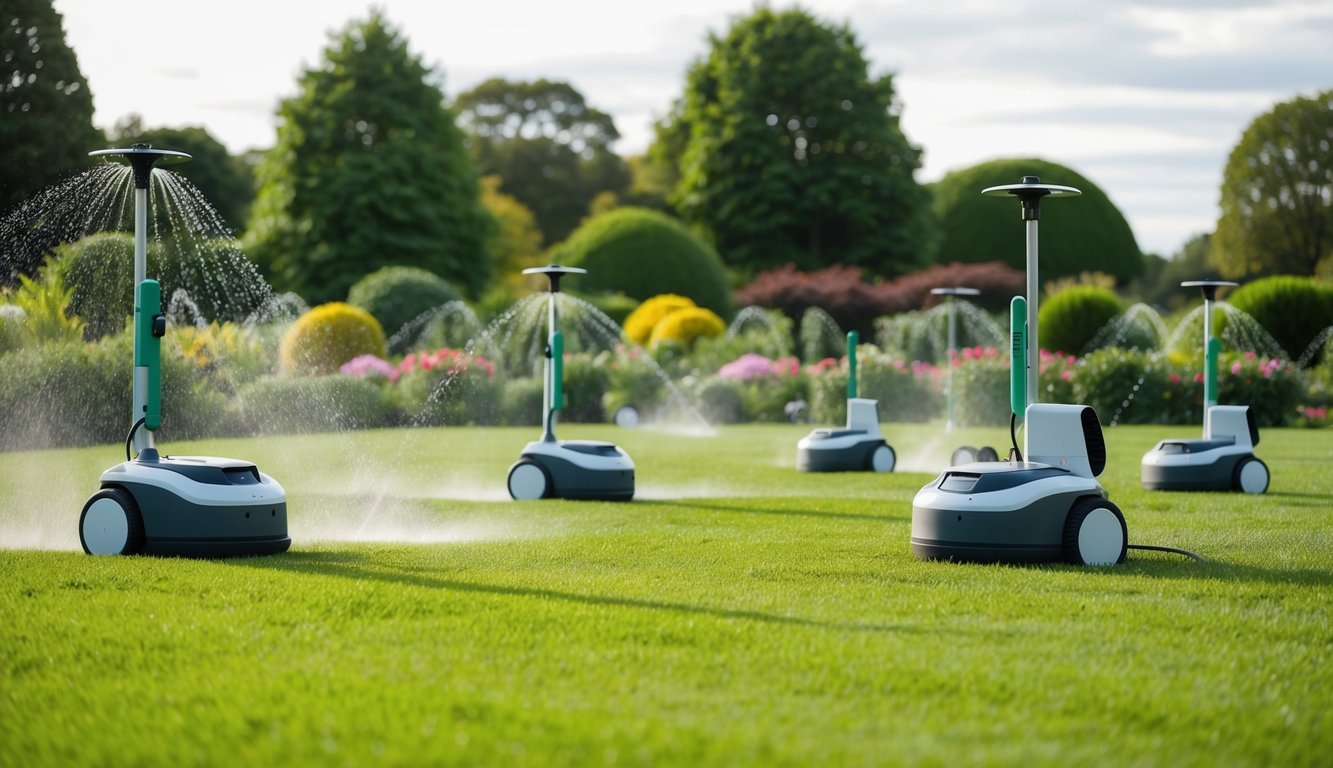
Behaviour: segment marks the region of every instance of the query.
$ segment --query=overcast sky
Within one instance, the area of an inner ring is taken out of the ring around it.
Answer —
[[[1250,121],[1279,102],[1333,87],[1333,0],[1006,0],[810,0],[800,5],[825,22],[850,24],[875,74],[894,73],[908,139],[925,150],[920,182],[995,157],[1037,156],[1070,166],[1101,187],[1127,216],[1142,249],[1170,256],[1192,235],[1214,228],[1221,177],[1227,156]],[[234,152],[273,145],[278,100],[293,95],[301,70],[317,65],[331,33],[368,14],[366,0],[226,0],[138,0],[132,4],[95,0],[54,0],[94,96],[96,124],[106,129],[127,113],[139,112],[149,127],[202,125]],[[391,21],[406,34],[412,51],[441,73],[449,98],[490,77],[567,80],[594,106],[612,114],[623,137],[616,149],[624,156],[641,152],[651,140],[651,124],[682,91],[687,66],[707,51],[708,33],[725,34],[730,20],[755,8],[750,0],[491,0],[379,0]]]

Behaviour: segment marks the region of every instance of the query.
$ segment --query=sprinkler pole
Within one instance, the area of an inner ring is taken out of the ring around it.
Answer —
[[[1210,409],[1217,404],[1218,378],[1218,370],[1221,347],[1221,341],[1213,335],[1212,315],[1218,287],[1236,287],[1238,283],[1226,281],[1187,281],[1181,283],[1182,287],[1197,287],[1201,289],[1204,300],[1204,432],[1205,438],[1211,435],[1210,426]]]
[[[560,278],[567,274],[587,274],[585,269],[552,265],[524,269],[522,274],[545,274],[549,280],[548,319],[548,340],[545,353],[543,404],[543,442],[555,442],[554,431],[557,411],[562,410],[564,402],[562,385],[563,365],[563,337],[557,329],[557,312],[556,303]]]
[[[956,307],[954,303],[955,296],[972,296],[979,295],[980,291],[974,288],[960,287],[944,287],[932,289],[931,294],[946,296],[947,311],[946,390],[947,415],[946,430],[951,432],[955,426],[954,415],[954,393],[952,385],[954,360],[957,347],[956,328]]]
[[[854,330],[847,333],[847,352],[849,364],[849,372],[847,388],[847,396],[849,400],[858,397],[857,370],[857,363],[856,350],[859,340],[859,333]]]
[[[1038,176],[1024,176],[1020,183],[986,188],[981,194],[992,196],[1012,196],[1020,199],[1022,219],[1025,223],[1026,240],[1027,316],[1026,341],[1026,384],[1028,404],[1038,403],[1039,343],[1037,329],[1037,322],[1040,284],[1038,274],[1038,230],[1039,208],[1042,197],[1071,197],[1081,195],[1081,191],[1072,187],[1040,183]]]
[[[133,175],[135,207],[134,216],[134,361],[131,430],[141,417],[145,420],[145,429],[134,432],[134,448],[138,454],[155,447],[152,432],[160,426],[160,339],[165,334],[165,317],[161,314],[160,288],[155,281],[148,281],[146,259],[148,218],[149,188],[153,167],[158,161],[182,162],[191,158],[187,153],[153,148],[148,144],[136,144],[129,148],[90,151],[89,156],[126,156],[129,160]],[[142,302],[156,297],[156,304],[150,307]],[[146,282],[152,284],[152,288],[144,290]]]

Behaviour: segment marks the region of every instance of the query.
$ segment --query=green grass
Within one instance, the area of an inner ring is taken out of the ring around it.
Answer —
[[[1120,427],[1107,431],[1111,459],[1103,483],[1127,516],[1132,542],[1185,547],[1210,561],[1131,551],[1129,563],[1111,568],[972,566],[917,561],[908,548],[912,497],[960,442],[1004,444],[1002,429],[945,434],[936,424],[886,428],[901,464],[893,475],[808,475],[794,471],[794,445],[804,427],[730,427],[713,437],[569,426],[561,436],[613,439],[638,463],[639,498],[631,504],[508,501],[504,473],[534,428],[395,431],[170,445],[172,452],[244,456],[280,480],[288,490],[293,551],[285,556],[221,561],[88,557],[77,551],[77,513],[101,470],[121,458],[121,447],[0,455],[0,546],[45,548],[0,550],[0,765],[184,764],[659,764],[786,765],[927,764],[1318,765],[1333,752],[1333,630],[1328,613],[1333,572],[1333,436],[1327,431],[1266,430],[1258,452],[1274,472],[1267,495],[1145,493],[1138,486],[1138,459],[1159,437],[1192,435],[1198,428]]]

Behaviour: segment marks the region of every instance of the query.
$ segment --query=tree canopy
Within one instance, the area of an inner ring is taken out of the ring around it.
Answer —
[[[260,186],[247,237],[249,252],[271,272],[277,287],[301,292],[311,303],[341,298],[358,278],[385,265],[417,266],[432,271],[477,296],[491,277],[484,244],[494,223],[481,206],[479,178],[460,131],[431,72],[411,53],[401,34],[376,9],[366,21],[354,21],[332,38],[321,65],[301,74],[298,95],[281,103],[277,145],[263,159],[258,171]]]
[[[1274,274],[1312,275],[1322,266],[1333,268],[1333,165],[1333,89],[1308,98],[1302,97],[1279,104],[1250,123],[1228,158],[1221,189],[1221,212],[1210,259],[1227,278]]]
[[[778,12],[763,7],[733,23],[725,37],[711,36],[709,55],[691,65],[683,100],[657,127],[657,138],[647,157],[653,164],[677,164],[680,176],[671,199],[684,218],[708,235],[727,264],[751,272],[791,262],[805,270],[836,263],[862,266],[875,275],[893,276],[924,265],[929,237],[929,195],[914,179],[921,155],[901,132],[891,76],[871,78],[863,52],[849,28],[827,26],[801,10]]]
[[[611,116],[588,105],[583,95],[568,83],[544,80],[521,82],[495,78],[459,95],[454,104],[461,125],[468,134],[481,174],[501,177],[501,192],[512,196],[532,211],[547,243],[563,240],[588,213],[590,203],[600,192],[622,193],[629,185],[629,171],[610,146],[620,137]]]
[[[51,0],[6,0],[4,12],[0,16],[0,56],[4,60],[5,75],[0,87],[0,215],[9,211],[31,196],[73,172],[90,166],[88,152],[103,148],[104,137],[93,125],[92,93],[80,71],[75,52],[66,44],[61,15],[55,10]]]
[[[982,196],[984,187],[1017,183],[1025,176],[1038,176],[1042,182],[1076,187],[1082,192],[1081,197],[1053,201],[1041,206],[1040,233],[1040,277],[1043,282],[1087,272],[1102,272],[1112,276],[1122,285],[1143,272],[1143,258],[1127,221],[1102,190],[1082,175],[1062,165],[1034,158],[993,160],[950,173],[932,186],[941,232],[935,263],[1001,261],[1019,270],[1026,269],[1025,229],[1020,219],[1020,207],[1017,201]]]

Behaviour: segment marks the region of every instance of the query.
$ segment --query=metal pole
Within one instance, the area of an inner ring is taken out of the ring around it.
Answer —
[[[144,308],[139,306],[139,286],[146,278],[146,259],[148,196],[148,188],[135,188],[134,259],[134,318],[139,318]],[[148,368],[136,366],[133,370],[133,380],[131,426],[144,416],[147,406]],[[142,453],[145,449],[154,447],[153,431],[145,428],[135,432],[134,439],[135,453]],[[139,334],[135,332],[133,346],[134,360],[139,360],[141,352]],[[153,312],[159,311],[156,307]]]
[[[1038,378],[1039,364],[1039,349],[1037,326],[1039,285],[1038,270],[1038,222],[1035,216],[1025,221],[1026,228],[1027,326],[1028,353],[1027,358],[1027,375],[1028,405],[1039,402]]]
[[[956,308],[954,302],[954,298],[951,294],[946,300],[948,304],[948,320],[946,362],[948,367],[946,374],[947,400],[947,418],[946,429],[950,431],[954,428],[954,389],[952,384],[956,345]]]
[[[554,441],[554,431],[556,417],[554,407],[554,392],[557,384],[554,379],[556,367],[552,356],[557,352],[553,347],[553,340],[557,327],[557,319],[556,300],[557,292],[553,281],[552,288],[548,301],[548,336],[546,348],[545,377],[545,385],[543,394],[544,412],[544,441]]]

